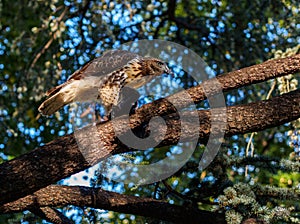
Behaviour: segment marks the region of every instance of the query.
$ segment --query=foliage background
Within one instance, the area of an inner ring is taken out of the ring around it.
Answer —
[[[43,98],[45,90],[63,82],[78,68],[104,51],[118,46],[123,43],[138,39],[162,39],[172,41],[188,47],[198,53],[214,71],[216,75],[259,63],[271,58],[282,57],[300,52],[300,18],[299,13],[300,5],[298,0],[252,1],[183,0],[179,1],[121,1],[89,0],[67,1],[56,0],[46,1],[16,1],[0,0],[0,123],[0,163],[12,159],[56,138],[73,131],[67,107],[49,118],[39,116],[37,109]],[[203,209],[219,209],[217,199],[225,188],[241,182],[253,185],[258,183],[287,188],[299,187],[299,173],[282,171],[273,167],[263,167],[259,165],[247,166],[243,165],[227,166],[221,172],[214,166],[202,173],[193,168],[201,156],[201,145],[199,149],[181,172],[166,181],[173,189],[180,193],[182,197],[166,195],[166,186],[160,183],[152,185],[136,187],[109,182],[99,174],[89,180],[92,186],[100,186],[106,189],[131,194],[166,199],[173,203],[181,204],[190,203]],[[230,160],[242,157],[253,149],[255,155],[296,161],[299,153],[299,124],[295,122],[258,133],[237,136],[227,139],[221,151]],[[284,78],[235,90],[226,94],[226,105],[233,105],[257,101],[295,89],[298,85],[297,76],[290,76]],[[122,220],[126,223],[144,222],[146,218],[90,209],[70,208],[62,209],[77,222],[107,221]],[[259,208],[247,209],[245,213],[233,209],[228,219],[232,216],[238,220],[240,215],[244,217],[266,206],[266,212],[261,211],[262,216],[272,221],[272,209],[279,205],[286,209],[295,206],[293,217],[299,216],[299,201],[271,201],[259,202]],[[42,222],[37,218],[27,212],[22,214],[0,216],[0,222],[6,223],[14,220]],[[194,84],[186,74],[176,77],[183,87],[187,88]],[[153,161],[164,155],[151,154],[147,156],[147,161]],[[242,187],[238,185],[236,192]]]

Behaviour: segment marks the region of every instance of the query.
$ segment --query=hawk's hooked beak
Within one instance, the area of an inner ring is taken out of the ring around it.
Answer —
[[[174,73],[170,70],[168,66],[166,64],[164,72],[167,74],[172,75],[170,76],[174,77]]]

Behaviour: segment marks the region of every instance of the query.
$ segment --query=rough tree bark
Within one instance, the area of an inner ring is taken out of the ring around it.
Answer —
[[[55,186],[51,185],[38,191],[31,195],[29,195],[14,202],[0,206],[0,213],[17,212],[26,210],[30,210],[41,207],[54,206],[63,206],[72,205],[80,207],[90,206],[91,207],[115,211],[123,213],[131,213],[135,210],[134,214],[149,217],[165,220],[178,223],[201,223],[204,219],[206,224],[224,223],[224,215],[207,211],[201,211],[194,208],[192,206],[183,208],[180,206],[174,205],[150,198],[142,198],[134,196],[124,195],[118,193],[106,191],[100,188],[94,188],[75,186]]]
[[[38,190],[89,167],[103,158],[111,155],[132,150],[122,143],[115,137],[114,130],[111,122],[96,125],[96,134],[95,141],[89,143],[91,133],[84,130],[78,133],[82,138],[84,142],[78,142],[74,135],[69,135],[61,137],[20,157],[0,165],[0,205],[13,201],[33,193]],[[300,89],[293,92],[264,101],[243,105],[214,109],[214,121],[222,123],[226,122],[225,130],[212,130],[215,132],[224,131],[226,136],[261,130],[268,128],[277,126],[296,119],[300,117]],[[288,58],[273,60],[219,76],[217,79],[224,91],[282,76],[300,71],[300,54]],[[136,114],[130,117],[130,128],[141,131],[143,136],[148,134],[143,128],[152,116],[163,115],[168,125],[167,132],[160,146],[177,144],[180,134],[180,117],[174,112],[174,108],[165,100],[158,100],[153,103],[145,105],[137,110]],[[205,142],[211,132],[211,111],[194,111],[183,114],[189,119],[191,113],[199,115],[200,127],[194,127],[198,132],[185,133],[184,139],[188,141],[194,138],[199,138],[200,142]],[[192,88],[186,91],[192,96],[192,99],[197,103],[204,99],[206,94],[212,95],[216,93],[214,86],[215,81],[208,80],[201,85]],[[94,144],[93,150],[89,152],[92,159],[87,162],[77,144]],[[180,98],[180,93],[175,96],[178,103],[183,107],[187,106],[185,101]],[[127,125],[127,119],[119,119],[120,125]],[[138,211],[132,208],[132,214],[138,214]],[[158,124],[158,130],[163,128]],[[225,109],[227,117],[223,115]],[[189,124],[193,127],[193,121]]]

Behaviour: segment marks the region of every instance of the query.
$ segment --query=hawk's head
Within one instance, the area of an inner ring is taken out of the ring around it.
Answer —
[[[164,73],[169,74],[173,74],[171,70],[170,70],[165,62],[160,60],[156,58],[146,58],[148,57],[144,58],[145,62],[145,66],[147,75],[154,76],[158,76],[163,74]]]
[[[166,64],[166,63],[160,60],[160,59],[149,57],[139,57],[135,59],[130,61],[124,68],[127,75],[126,84],[127,85],[136,89],[140,87],[150,81],[156,76],[159,76],[165,73],[173,75],[173,74]]]

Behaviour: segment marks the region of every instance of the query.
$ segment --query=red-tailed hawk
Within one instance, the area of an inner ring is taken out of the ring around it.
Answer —
[[[72,74],[66,82],[53,88],[46,92],[47,99],[42,103],[38,109],[43,115],[50,115],[69,103],[76,102],[89,102],[99,99],[106,110],[107,115],[110,112],[113,105],[117,105],[119,100],[119,94],[122,87],[127,86],[136,89],[147,83],[149,81],[156,76],[162,75],[163,73],[172,74],[166,63],[156,58],[148,57],[143,57],[137,54],[121,50],[112,50],[105,53],[101,56],[87,63],[83,67]]]

